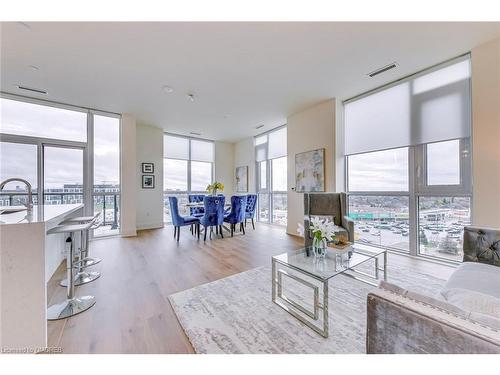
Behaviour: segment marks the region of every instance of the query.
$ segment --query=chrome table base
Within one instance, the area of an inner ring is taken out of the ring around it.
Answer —
[[[96,301],[94,296],[84,296],[82,297],[75,297],[67,300],[61,303],[50,306],[47,310],[47,320],[57,320],[67,318],[75,315],[85,311],[92,307]]]

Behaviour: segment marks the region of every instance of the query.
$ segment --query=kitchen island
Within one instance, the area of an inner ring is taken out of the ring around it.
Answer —
[[[0,290],[1,294],[0,307],[0,346],[4,352],[9,350],[24,349],[35,352],[43,350],[47,345],[47,322],[46,318],[47,300],[47,283],[65,257],[65,234],[47,235],[47,231],[70,217],[81,216],[83,212],[83,204],[67,204],[65,205],[34,205],[31,214],[26,210],[0,214]]]

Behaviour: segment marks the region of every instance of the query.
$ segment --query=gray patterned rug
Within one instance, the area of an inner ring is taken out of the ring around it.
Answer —
[[[334,277],[329,284],[329,318],[330,336],[326,339],[320,336],[271,301],[271,267],[260,267],[168,296],[169,300],[196,353],[365,353],[366,295],[374,287],[341,275]],[[432,295],[444,285],[444,280],[406,268],[393,269],[389,266],[388,281],[415,291]],[[294,298],[301,300],[305,303],[312,298],[300,284],[285,286],[285,291],[293,290],[297,292]]]

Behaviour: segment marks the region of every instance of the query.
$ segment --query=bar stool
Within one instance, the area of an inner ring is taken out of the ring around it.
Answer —
[[[47,310],[47,320],[57,320],[69,317],[85,311],[93,306],[96,301],[94,296],[89,296],[75,297],[74,288],[74,243],[73,238],[75,232],[80,232],[89,228],[92,224],[80,224],[76,225],[61,225],[51,229],[46,233],[49,234],[67,233],[70,235],[65,242],[70,244],[66,259],[66,264],[67,280],[69,280],[67,287],[67,296],[65,301],[61,303],[52,305]]]
[[[73,263],[77,267],[78,271],[74,279],[74,285],[77,286],[85,284],[96,280],[102,275],[96,271],[92,271],[88,272],[83,270],[86,268],[95,265],[101,262],[102,258],[93,258],[88,256],[89,248],[89,236],[90,230],[99,227],[95,225],[99,213],[94,216],[89,216],[70,218],[59,224],[62,225],[67,225],[84,224],[89,225],[88,229],[85,229],[80,232],[80,249],[78,257],[78,260]],[[60,281],[60,286],[66,287],[68,282],[67,278]]]

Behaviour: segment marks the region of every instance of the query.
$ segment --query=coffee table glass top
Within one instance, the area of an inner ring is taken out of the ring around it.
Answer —
[[[333,277],[381,255],[387,251],[383,249],[358,247],[356,244],[344,250],[345,254],[341,255],[331,248],[328,248],[325,258],[321,259],[314,256],[312,247],[302,248],[302,249],[281,254],[273,257],[276,262],[283,264],[289,267],[323,280],[329,279]]]

